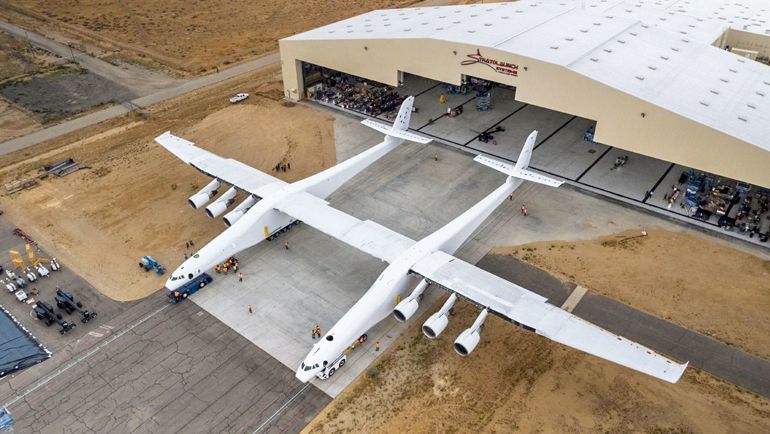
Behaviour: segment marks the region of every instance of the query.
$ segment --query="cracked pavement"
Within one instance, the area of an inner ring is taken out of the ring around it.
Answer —
[[[167,433],[176,432],[251,432],[274,414],[304,385],[294,378],[292,371],[193,303],[185,302],[164,309],[16,402],[10,407],[17,431],[34,433],[95,432]],[[314,386],[310,386],[264,427],[265,432],[298,432],[331,400]],[[5,403],[45,378],[39,372],[46,364],[40,364],[24,372],[29,384],[7,383],[0,392]],[[160,294],[141,302],[138,307],[151,314],[164,302]]]

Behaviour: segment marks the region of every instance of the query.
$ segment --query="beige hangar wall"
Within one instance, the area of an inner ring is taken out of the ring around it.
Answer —
[[[499,73],[482,64],[461,66],[459,62],[469,59],[465,56],[476,52],[477,46],[427,39],[360,40],[281,40],[280,45],[285,93],[289,99],[300,99],[302,89],[300,60],[359,76],[394,86],[398,85],[398,72],[402,71],[444,82],[459,84],[462,74],[473,76],[517,87],[516,100],[598,121],[595,139],[602,143],[642,154],[770,188],[770,153],[752,145],[573,72],[563,67],[488,48],[481,48],[481,53],[486,57],[519,65],[517,77]]]

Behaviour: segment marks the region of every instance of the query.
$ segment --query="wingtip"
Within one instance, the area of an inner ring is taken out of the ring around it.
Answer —
[[[689,365],[689,361],[682,364],[678,364],[676,369],[672,371],[670,376],[667,376],[663,379],[675,385],[681,378]]]

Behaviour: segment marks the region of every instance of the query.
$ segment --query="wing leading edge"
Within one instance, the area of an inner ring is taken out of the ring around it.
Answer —
[[[421,260],[412,267],[412,271],[435,283],[491,310],[526,328],[554,341],[672,383],[677,383],[688,364],[680,364],[661,355],[646,347],[603,329],[549,303],[542,297],[526,289],[498,277],[445,253],[435,252]]]
[[[416,242],[409,238],[369,220],[363,221],[332,207],[324,200],[305,192],[301,192],[291,195],[276,205],[276,209],[320,231],[357,249],[386,262],[391,263],[402,253],[410,248]]]
[[[167,131],[154,139],[155,141],[186,163],[206,174],[224,181],[229,184],[261,197],[257,190],[267,185],[277,183],[286,184],[281,180],[235,160],[223,158],[196,146],[192,142],[176,136]]]

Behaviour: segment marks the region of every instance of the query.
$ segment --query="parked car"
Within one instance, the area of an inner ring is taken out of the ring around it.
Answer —
[[[231,97],[229,101],[234,104],[242,101],[248,98],[250,94],[246,93],[239,93],[232,97]]]

